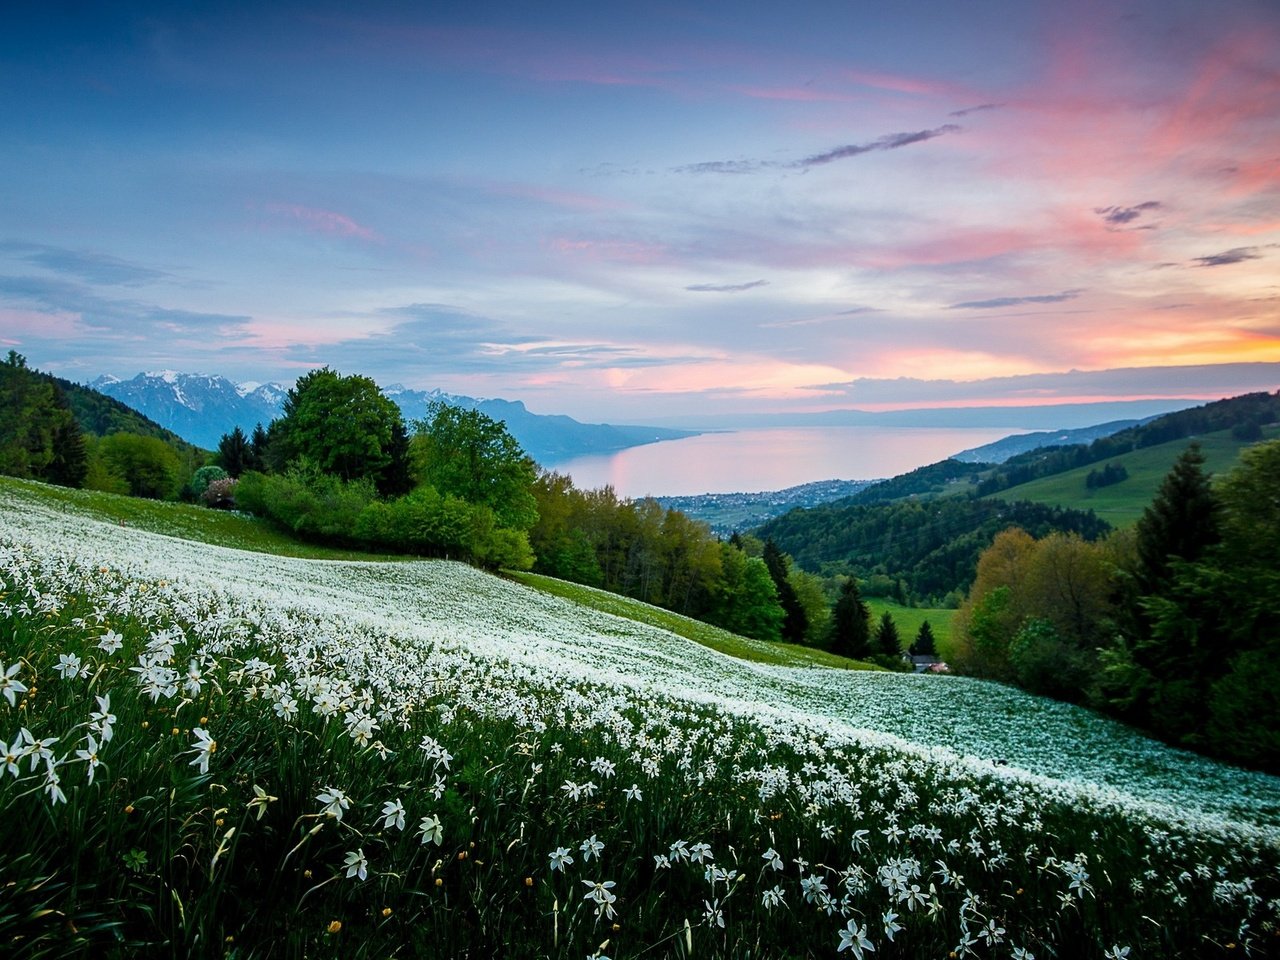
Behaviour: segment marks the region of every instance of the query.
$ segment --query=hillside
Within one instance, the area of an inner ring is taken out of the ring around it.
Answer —
[[[183,956],[222,956],[229,941],[248,954],[301,955],[567,955],[637,957],[679,943],[681,956],[827,956],[856,934],[883,955],[944,955],[980,925],[1037,954],[1200,956],[1204,936],[1221,942],[1272,922],[1280,881],[1280,782],[1170,750],[1084,711],[976,680],[747,664],[680,637],[447,562],[333,562],[250,554],[102,522],[44,498],[40,485],[0,483],[0,576],[5,584],[2,718],[29,726],[49,768],[0,779],[0,812],[39,828],[11,834],[1,851],[0,932],[13,956],[179,947]],[[1062,898],[1076,905],[1064,926]]]
[[[1126,526],[1136,521],[1150,502],[1174,462],[1191,441],[1186,438],[1122,453],[1107,459],[1106,464],[1120,464],[1127,472],[1127,478],[1113,485],[1090,489],[1085,481],[1096,465],[1086,465],[1010,487],[993,496],[1003,500],[1023,500],[1057,507],[1092,511],[1101,519],[1117,527]],[[1215,474],[1225,473],[1238,461],[1240,452],[1252,442],[1234,438],[1228,429],[1195,437],[1206,459],[1205,471]],[[1264,439],[1280,438],[1280,426],[1272,425],[1262,428]]]
[[[87,433],[100,437],[119,432],[124,432],[159,438],[182,452],[194,453],[204,449],[212,449],[216,444],[206,448],[198,447],[154,420],[117,399],[92,388],[48,374],[35,371],[36,375],[57,385],[61,390],[82,429]]]

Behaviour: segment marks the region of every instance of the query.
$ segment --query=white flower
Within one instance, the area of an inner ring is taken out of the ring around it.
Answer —
[[[641,790],[637,784],[633,784],[628,788],[624,789],[624,797],[628,800],[634,800],[639,801],[643,799]]]
[[[110,712],[110,695],[95,697],[99,709],[91,714],[91,727],[98,732],[104,744],[110,741],[113,735],[113,725],[116,721],[115,715]]]
[[[405,825],[405,816],[406,812],[400,800],[385,802],[381,814],[383,821],[383,829],[385,830],[393,828],[403,830]]]
[[[714,901],[704,901],[705,913],[705,918],[708,924],[715,925],[724,928],[725,924],[723,912],[718,899]]]
[[[594,857],[598,859],[604,848],[604,844],[598,840],[594,833],[588,840],[583,841],[579,848],[583,855],[584,864]]]
[[[615,882],[610,880],[599,882],[587,881],[581,881],[590,888],[589,892],[585,894],[583,899],[591,899],[596,905],[596,916],[605,915],[611,919],[616,915],[612,905],[616,902],[616,896],[609,888],[615,887]]]
[[[6,669],[0,661],[0,691],[5,697],[11,706],[16,706],[16,694],[26,693],[28,689],[26,685],[14,679],[21,668],[21,663],[14,663]]]
[[[368,870],[368,863],[361,847],[355,851],[348,852],[345,858],[346,878],[356,877],[363,882],[367,878]]]
[[[889,941],[893,941],[895,933],[903,929],[902,925],[897,923],[898,915],[892,911],[888,911],[883,914],[882,920],[884,927],[884,932]]]
[[[776,871],[782,871],[785,865],[781,857],[776,850],[771,847],[762,854],[762,859],[766,861],[766,865]]]
[[[211,755],[216,751],[217,743],[204,728],[198,727],[192,731],[197,740],[190,751],[196,753],[197,757],[188,764],[198,766],[199,772],[203,774],[208,773],[208,768]]]
[[[875,949],[871,941],[866,938],[867,931],[865,926],[859,926],[856,920],[851,918],[848,922],[846,927],[840,931],[840,942],[836,952],[841,952],[847,949],[852,950],[854,958],[862,959],[864,951],[873,953]]]
[[[123,640],[122,636],[110,628],[98,642],[97,647],[102,650],[109,656],[120,650],[123,645]]]
[[[420,836],[420,842],[424,845],[429,842],[441,845],[443,837],[443,824],[435,815],[422,818],[419,825],[418,832]]]
[[[574,861],[568,848],[562,847],[558,847],[549,854],[550,868],[553,872],[557,870],[564,872],[566,866],[571,865]]]
[[[345,810],[349,809],[350,801],[343,791],[335,787],[328,787],[316,797],[324,805],[320,813],[341,821]]]
[[[248,802],[248,808],[257,810],[257,819],[261,820],[266,811],[266,808],[269,803],[278,800],[278,797],[272,796],[268,794],[259,786],[254,784],[252,788],[256,796]]]
[[[59,654],[59,664],[54,667],[55,672],[60,673],[65,680],[77,676],[84,678],[88,676],[88,669],[82,666],[81,658],[74,654]]]
[[[60,777],[57,772],[58,763],[50,762],[47,765],[44,790],[48,795],[51,805],[56,806],[59,802],[66,803],[67,799],[60,786]]]
[[[191,660],[183,687],[187,694],[193,698],[199,696],[204,682],[202,675],[196,660]]]
[[[98,752],[99,747],[92,734],[87,734],[86,739],[86,748],[77,750],[76,757],[84,760],[88,763],[87,774],[87,783],[92,784],[97,767],[100,763]]]
[[[291,696],[285,695],[273,705],[274,711],[278,717],[286,721],[292,720],[298,714],[298,701]]]
[[[764,891],[762,895],[762,904],[767,910],[771,910],[776,906],[784,905],[784,892],[781,885],[776,885],[772,888]]]
[[[21,744],[16,741],[12,747],[0,741],[0,772],[6,771],[16,778],[20,776],[19,762],[25,754],[21,748]]]
[[[1129,946],[1122,947],[1118,945],[1113,945],[1104,955],[1105,960],[1124,960],[1129,956],[1130,950]]]

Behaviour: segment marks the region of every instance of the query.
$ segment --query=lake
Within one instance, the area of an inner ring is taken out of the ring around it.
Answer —
[[[619,495],[629,498],[777,490],[821,479],[877,479],[891,477],[1012,434],[1027,432],[1018,428],[960,428],[835,426],[827,427],[779,427],[708,433],[688,438],[632,447],[612,454],[583,456],[547,466],[559,472],[569,474],[578,488],[589,489],[612,485]]]

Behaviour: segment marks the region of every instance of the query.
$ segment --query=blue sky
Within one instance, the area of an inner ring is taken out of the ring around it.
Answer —
[[[414,386],[523,399],[534,409],[593,420],[946,404],[1055,402],[1159,396],[1213,396],[1280,385],[1280,11],[1265,2],[975,3],[625,4],[9,4],[0,41],[0,339],[39,367],[76,379],[164,368],[286,381],[317,364]]]

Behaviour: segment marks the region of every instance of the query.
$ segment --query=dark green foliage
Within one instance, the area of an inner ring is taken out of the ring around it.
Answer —
[[[1100,470],[1094,469],[1086,476],[1086,488],[1092,490],[1114,485],[1123,481],[1128,478],[1128,472],[1124,465],[1119,463],[1110,463]]]
[[[182,487],[183,475],[183,462],[172,446],[157,438],[126,433],[114,433],[98,442],[97,453],[109,474],[121,480],[126,484],[129,495],[154,499],[174,499]]]
[[[930,623],[926,619],[921,625],[910,648],[910,654],[917,656],[937,656],[935,637]]]
[[[949,459],[921,467],[896,477],[875,483],[845,499],[836,502],[842,504],[888,502],[910,496],[926,497],[944,492],[958,484],[964,484],[966,489],[977,482],[980,473],[992,465],[980,463],[967,463]]]
[[[80,486],[84,481],[88,466],[84,439],[61,391],[51,379],[28,368],[24,357],[11,350],[0,368],[0,472],[14,476],[37,479],[68,486]]]
[[[321,472],[345,481],[366,480],[376,483],[386,470],[393,467],[393,426],[402,419],[398,406],[384,395],[371,378],[360,376],[343,376],[325,367],[310,372],[299,379],[286,396],[283,416],[272,423],[269,444],[273,463],[286,465],[300,458],[308,460]]]
[[[249,440],[237,424],[231,432],[222,436],[219,442],[217,454],[219,462],[228,475],[232,477],[238,477],[246,470],[251,468]]]
[[[437,401],[431,407],[426,418],[418,422],[414,445],[414,460],[419,479],[440,491],[491,508],[502,525],[526,531],[537,522],[537,502],[532,492],[537,469],[503,424],[475,410],[466,410]]]
[[[763,560],[759,558],[746,556],[741,549],[730,543],[723,543],[721,548],[722,578],[716,586],[716,599],[710,621],[740,635],[762,640],[775,641],[782,639],[781,632],[784,616],[773,580]]]
[[[855,574],[866,579],[880,572],[892,580],[903,580],[912,599],[937,601],[955,589],[966,590],[973,581],[979,556],[1000,530],[1014,524],[1039,537],[1056,530],[1077,532],[1087,540],[1097,539],[1110,527],[1092,513],[1024,502],[1012,503],[956,497],[927,501],[906,500],[892,503],[831,505],[794,511],[759,528],[759,535],[772,539],[802,567],[808,570]]]
[[[1178,459],[1160,487],[1156,497],[1136,526],[1139,567],[1136,576],[1139,594],[1143,596],[1157,591],[1169,582],[1172,563],[1177,559],[1193,563],[1219,540],[1216,501],[1210,489],[1208,476],[1202,470],[1204,459],[1197,444],[1191,444]]]
[[[789,578],[790,561],[772,540],[767,540],[763,546],[762,557],[776,588],[778,600],[784,613],[784,619],[781,632],[782,639],[788,642],[800,644],[804,642],[809,625],[808,617]]]
[[[873,648],[879,655],[895,658],[900,658],[902,653],[902,647],[900,634],[890,612],[886,610],[882,614],[879,622],[876,628],[873,643]]]
[[[416,486],[411,470],[410,437],[402,419],[396,419],[392,424],[390,440],[386,451],[391,460],[377,478],[378,492],[385,497],[397,497],[408,493]]]
[[[855,659],[862,659],[871,654],[870,613],[859,592],[856,579],[848,576],[843,584],[832,614],[829,638],[830,652]]]
[[[1073,702],[1081,700],[1092,676],[1093,666],[1091,658],[1062,637],[1049,619],[1031,618],[1024,622],[1009,644],[1008,651],[1009,668],[1013,679],[1019,686],[1031,692]]]
[[[269,440],[268,433],[261,423],[257,423],[251,435],[245,461],[245,470],[251,470],[263,472],[267,469]]]

